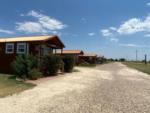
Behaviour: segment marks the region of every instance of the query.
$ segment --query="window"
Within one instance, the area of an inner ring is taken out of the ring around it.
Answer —
[[[26,48],[27,50],[26,45],[26,43],[18,43],[17,46],[17,53],[21,54],[25,54],[26,52]]]
[[[7,54],[11,54],[14,53],[14,43],[6,43],[6,49],[5,49]]]

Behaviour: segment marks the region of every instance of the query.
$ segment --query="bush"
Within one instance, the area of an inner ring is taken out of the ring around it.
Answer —
[[[64,67],[64,71],[67,72],[72,72],[75,64],[75,58],[72,56],[65,56],[63,57]]]
[[[121,62],[125,62],[127,60],[124,58],[120,58],[119,61]]]
[[[33,80],[37,80],[37,79],[42,77],[42,73],[37,69],[33,69],[28,73],[29,75],[28,74],[29,78],[29,79]]]
[[[38,67],[38,62],[36,58],[37,57],[35,57],[31,55],[18,55],[15,60],[14,62],[13,60],[12,67],[16,76],[19,78],[25,79],[29,77],[29,72],[33,69]]]
[[[52,56],[47,56],[43,57],[41,67],[41,69],[44,75],[48,76],[51,75],[56,75],[59,69],[60,69],[61,63],[62,61],[60,56],[56,55],[50,55]]]

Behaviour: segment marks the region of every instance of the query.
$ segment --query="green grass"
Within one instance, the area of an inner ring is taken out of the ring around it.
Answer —
[[[128,67],[133,68],[137,70],[141,71],[145,73],[150,74],[150,64],[146,64],[137,62],[138,63],[134,62],[124,62],[123,64],[127,65]]]
[[[14,79],[16,78],[10,75],[0,74],[0,98],[10,95],[21,92],[22,91],[32,88],[36,85],[33,84],[27,83],[17,81],[17,80]]]

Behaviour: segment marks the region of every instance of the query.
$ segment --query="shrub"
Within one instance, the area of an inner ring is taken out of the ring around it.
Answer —
[[[28,74],[29,78],[29,79],[33,80],[37,80],[37,79],[42,77],[42,73],[37,69],[33,69],[31,70],[30,70]]]
[[[120,58],[119,61],[121,62],[125,62],[127,60],[124,58]]]
[[[31,55],[26,55],[26,60],[25,58],[27,66],[27,71],[29,72],[33,69],[38,68],[38,60],[35,56]]]
[[[72,72],[75,64],[75,58],[72,56],[65,56],[63,57],[64,67],[64,71],[67,72]]]
[[[12,67],[16,76],[19,78],[25,79],[29,77],[30,76],[28,76],[30,71],[33,69],[38,67],[38,63],[36,57],[35,57],[31,55],[18,55],[15,60],[14,62],[13,60]]]
[[[12,63],[12,67],[14,72],[16,76],[20,78],[25,79],[27,74],[27,68],[26,70],[25,60],[24,56],[20,55],[18,56],[17,56],[15,61]]]
[[[62,59],[61,60],[60,67],[60,71],[63,72],[64,72],[64,63]]]
[[[47,56],[43,57],[41,67],[42,65],[41,69],[44,75],[48,76],[51,75],[56,75],[59,69],[60,69],[61,61],[62,61],[60,56],[56,55],[49,55],[51,56]]]

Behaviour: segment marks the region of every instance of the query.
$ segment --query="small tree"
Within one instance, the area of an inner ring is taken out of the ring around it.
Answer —
[[[43,57],[41,65],[41,69],[44,75],[48,76],[51,75],[56,75],[58,71],[60,68],[62,61],[60,56],[56,55],[49,55],[51,56],[47,56]]]
[[[14,62],[13,60],[12,67],[16,76],[23,79],[29,78],[29,72],[33,69],[34,69],[38,67],[38,63],[36,57],[35,57],[31,55],[18,55],[15,60]]]
[[[63,57],[64,67],[64,71],[67,72],[72,72],[75,64],[75,58],[72,56],[65,56]]]

